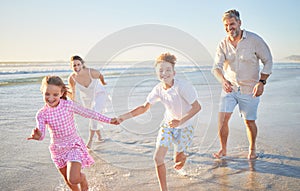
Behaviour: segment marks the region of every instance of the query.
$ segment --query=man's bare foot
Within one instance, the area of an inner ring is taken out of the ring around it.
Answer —
[[[80,184],[81,191],[88,191],[88,183],[86,177],[84,173],[80,174],[83,176],[83,180]]]
[[[249,149],[248,159],[251,160],[257,159],[258,157],[256,154],[256,150],[254,149]]]
[[[183,169],[182,168],[184,165],[186,161],[187,157],[183,152],[178,159],[176,160],[178,161],[175,161],[174,169],[177,170]]]
[[[213,157],[217,159],[221,159],[222,157],[226,156],[226,151],[224,151],[221,149],[220,148],[219,152],[215,153],[213,153]]]

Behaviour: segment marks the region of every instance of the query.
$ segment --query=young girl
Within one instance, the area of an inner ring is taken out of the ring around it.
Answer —
[[[175,146],[174,169],[179,170],[184,166],[186,159],[185,151],[191,143],[194,131],[193,122],[192,117],[200,111],[201,107],[197,100],[197,94],[194,88],[189,84],[184,81],[174,79],[175,75],[174,66],[176,61],[176,57],[168,53],[160,55],[156,61],[155,66],[157,77],[161,82],[155,86],[148,96],[146,102],[142,105],[133,110],[118,117],[118,121],[122,122],[122,121],[139,115],[145,112],[155,103],[159,101],[165,106],[166,111],[159,131],[154,158],[156,166],[156,169],[161,191],[167,191],[166,174],[166,168],[164,162],[165,157],[168,149],[174,144]]]
[[[107,97],[105,89],[103,85],[106,85],[103,75],[97,70],[91,68],[87,68],[83,59],[79,56],[71,56],[71,67],[73,71],[70,75],[68,79],[71,90],[70,94],[70,98],[74,101],[76,92],[75,91],[79,92],[81,102],[82,102],[83,106],[103,114]],[[89,138],[87,144],[87,148],[91,148],[94,135],[97,134],[99,143],[104,141],[101,136],[100,128],[103,127],[102,125],[97,123],[97,121],[91,119],[89,125],[90,132],[89,133]]]
[[[67,185],[74,191],[80,190],[84,191],[88,190],[88,183],[85,175],[81,172],[81,168],[87,167],[93,164],[94,162],[93,158],[89,155],[83,141],[76,132],[74,121],[74,114],[78,114],[84,117],[91,118],[103,122],[113,124],[118,124],[115,118],[112,119],[94,111],[87,109],[72,101],[66,99],[67,89],[61,78],[57,76],[47,76],[42,80],[41,89],[45,105],[43,108],[38,111],[36,116],[37,126],[32,132],[31,136],[26,139],[31,140],[43,140],[45,135],[45,129],[48,127],[51,139],[51,143],[49,147],[52,159],[58,169],[64,178]]]

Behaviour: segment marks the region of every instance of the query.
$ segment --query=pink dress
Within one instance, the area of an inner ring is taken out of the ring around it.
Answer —
[[[51,143],[49,147],[51,157],[57,168],[62,168],[66,166],[68,161],[76,161],[81,163],[82,168],[87,167],[93,164],[94,162],[93,158],[90,156],[84,143],[77,133],[75,126],[74,118],[74,114],[78,114],[84,117],[107,123],[110,123],[111,118],[105,116],[92,110],[85,108],[74,102],[69,100],[65,100],[61,99],[59,105],[54,108],[49,107],[46,105],[41,109],[37,113],[36,118],[37,122],[37,126],[42,134],[40,140],[43,140],[45,136],[45,130],[47,126],[50,134],[51,139]]]

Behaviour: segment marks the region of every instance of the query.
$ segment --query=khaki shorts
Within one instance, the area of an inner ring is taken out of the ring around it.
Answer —
[[[257,111],[260,98],[261,97],[255,97],[254,98],[252,94],[241,94],[240,91],[235,92],[227,93],[223,90],[221,94],[219,112],[233,112],[235,107],[238,105],[239,106],[239,110],[242,117],[247,120],[256,120],[257,118]]]

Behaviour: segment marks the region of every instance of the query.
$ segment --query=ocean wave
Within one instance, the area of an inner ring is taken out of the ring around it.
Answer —
[[[40,73],[42,74],[47,73],[51,73],[55,72],[56,73],[69,72],[69,70],[26,70],[28,71],[24,70],[11,70],[9,71],[0,71],[0,75],[10,75],[25,74],[36,74]]]
[[[0,86],[18,85],[25,84],[30,84],[40,82],[43,77],[47,75],[58,75],[67,81],[67,78],[72,71],[69,67],[60,63],[50,63],[46,64],[32,64],[34,65],[26,64],[0,64]],[[99,65],[94,65],[91,67],[100,71],[108,80],[115,79],[122,77],[128,78],[132,77],[149,76],[155,76],[155,70],[152,66],[130,65],[123,65],[114,65],[103,67]],[[183,66],[179,65],[175,67],[178,75],[189,73],[195,75],[199,72],[207,71],[211,71],[211,66],[205,66],[185,65]],[[274,63],[273,69],[300,69],[300,64],[296,63]]]

